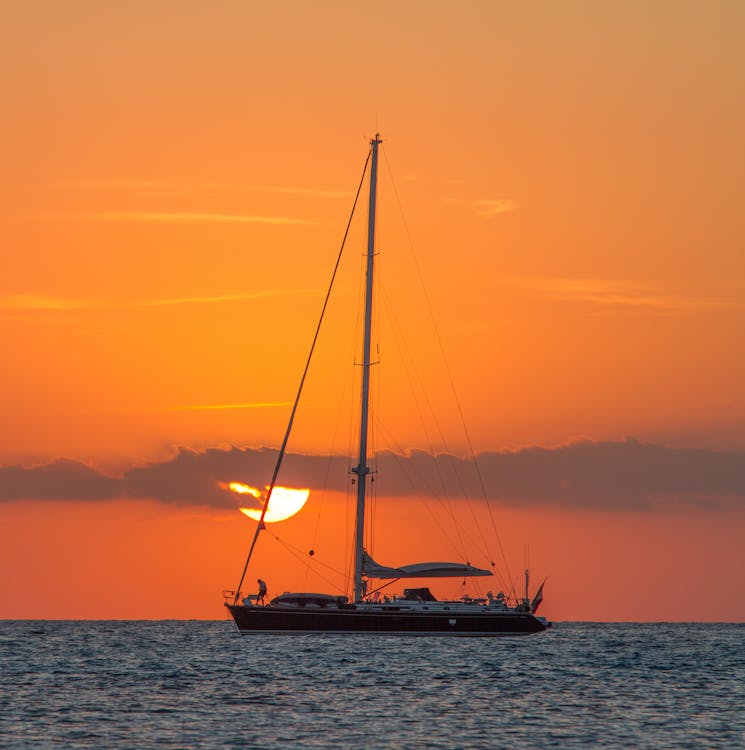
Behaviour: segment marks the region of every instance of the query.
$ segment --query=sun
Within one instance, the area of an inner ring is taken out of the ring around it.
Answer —
[[[285,520],[295,515],[303,508],[310,494],[310,488],[300,489],[274,486],[264,520],[267,524]],[[258,489],[236,482],[231,482],[229,486],[230,490],[239,494],[249,494],[263,502],[262,494]],[[254,520],[260,520],[262,508],[240,508],[241,512]]]

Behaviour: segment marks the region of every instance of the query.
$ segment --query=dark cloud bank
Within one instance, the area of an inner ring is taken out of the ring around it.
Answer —
[[[629,440],[622,442],[579,442],[552,449],[533,447],[515,451],[482,453],[478,461],[488,497],[512,506],[545,505],[570,508],[650,508],[665,504],[693,504],[710,507],[735,504],[745,508],[745,453],[676,449]],[[268,482],[277,454],[275,449],[229,448],[181,449],[169,460],[133,467],[118,477],[109,476],[81,463],[63,458],[42,466],[0,466],[0,500],[98,500],[122,498],[155,499],[172,504],[235,508],[239,503],[237,497],[220,485],[234,480],[261,487]],[[378,495],[403,497],[430,492],[441,496],[445,485],[449,497],[480,497],[478,478],[470,461],[444,454],[436,456],[416,451],[403,456],[384,451],[377,459]],[[286,457],[279,484],[345,490],[350,462],[346,457],[291,454]]]

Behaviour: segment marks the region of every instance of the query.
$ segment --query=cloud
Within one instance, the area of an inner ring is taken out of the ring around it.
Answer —
[[[233,403],[199,404],[193,404],[137,408],[131,406],[119,408],[93,409],[71,409],[57,410],[56,413],[79,415],[95,414],[100,415],[113,415],[130,414],[138,412],[150,413],[155,412],[217,411],[261,409],[284,408],[292,405],[293,401],[269,401],[265,402]]]
[[[318,290],[306,289],[272,289],[252,292],[245,292],[210,295],[200,295],[180,297],[137,300],[116,300],[101,298],[71,298],[32,294],[0,294],[0,310],[29,311],[65,311],[107,308],[139,308],[194,304],[210,304],[253,300],[289,296],[293,297],[319,294]]]
[[[27,468],[19,466],[8,466],[0,467],[0,500],[29,499],[80,500],[109,499],[120,495],[120,480],[105,475],[79,462],[63,459],[59,459],[49,464]]]
[[[264,402],[242,403],[218,404],[187,405],[168,407],[160,407],[152,411],[192,411],[215,410],[233,410],[284,407],[293,405],[293,401],[279,401],[277,402]]]
[[[319,294],[319,290],[309,289],[269,289],[251,292],[235,293],[215,295],[201,295],[181,297],[131,301],[119,304],[130,307],[151,307],[190,304],[205,304],[263,299],[277,297],[315,295]]]
[[[44,220],[80,220],[160,223],[196,223],[241,224],[298,225],[313,225],[319,222],[293,217],[262,216],[258,215],[196,212],[153,212],[137,211],[133,212],[46,213],[34,215],[30,218]]]
[[[106,306],[107,300],[88,298],[65,298],[34,294],[5,294],[0,296],[0,309],[7,310],[33,310],[56,311],[67,311]]]
[[[127,190],[174,194],[182,194],[195,192],[224,191],[260,192],[276,194],[299,195],[326,198],[349,198],[352,194],[347,190],[343,190],[281,186],[275,186],[222,182],[198,182],[186,183],[160,180],[111,178],[100,180],[74,180],[51,183],[48,187],[64,189],[96,189]]]
[[[545,506],[588,509],[645,509],[694,505],[714,508],[735,503],[745,508],[745,453],[670,448],[629,439],[624,442],[579,442],[555,448],[532,447],[514,451],[481,453],[478,462],[489,499],[514,507]],[[102,500],[115,498],[154,499],[173,504],[235,508],[239,502],[223,486],[231,480],[262,487],[269,479],[277,454],[275,449],[228,448],[181,449],[170,459],[131,468],[118,478],[109,476],[81,463],[62,459],[37,467],[0,466],[0,500]],[[440,475],[448,486],[448,497],[480,497],[479,483],[471,462],[455,456],[414,451],[404,455],[382,452],[376,460],[377,495],[404,498],[429,494],[443,496],[442,488],[426,485]],[[344,491],[349,477],[350,461],[344,456],[288,454],[279,478],[282,484]]]
[[[727,294],[733,293],[731,288],[716,289],[716,296],[695,295],[679,293],[644,283],[621,280],[559,277],[547,278],[533,278],[513,279],[512,283],[558,300],[583,302],[602,308],[651,313],[694,312],[709,309],[744,308],[745,304],[740,297],[727,299]]]
[[[452,198],[445,201],[449,203],[466,206],[474,209],[479,217],[486,219],[491,219],[501,214],[512,212],[518,210],[518,204],[513,200],[508,198],[492,199],[466,199]]]

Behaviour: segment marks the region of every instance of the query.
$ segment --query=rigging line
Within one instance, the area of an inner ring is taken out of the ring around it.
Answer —
[[[476,517],[469,493],[466,489],[463,479],[445,437],[436,413],[423,382],[415,360],[411,355],[410,349],[390,298],[386,293],[382,297],[390,320],[391,326],[401,359],[411,394],[430,452],[433,458],[435,470],[443,497],[437,497],[435,493],[435,498],[446,506],[459,540],[460,545],[464,548],[460,525],[451,506],[452,501],[434,447],[417,394],[419,393],[423,399],[444,448],[444,457],[457,481],[462,496],[481,540],[481,548],[468,533],[469,540],[484,558],[496,569],[482,526]],[[417,382],[418,388],[415,388],[411,372]]]
[[[456,544],[433,511],[428,502],[421,497],[417,491],[419,489],[412,479],[402,459],[406,452],[392,439],[390,432],[381,424],[381,429],[394,449],[391,453],[403,475],[415,491],[415,497],[422,503],[443,536],[453,548],[455,552],[464,562],[468,561],[456,516],[446,501],[435,492],[426,479],[419,472],[415,472],[424,485],[430,496],[445,506],[446,511],[450,516],[454,527],[458,533],[458,541],[461,547]]]
[[[328,489],[329,478],[333,461],[335,456],[335,448],[342,420],[342,414],[344,410],[345,400],[351,378],[349,371],[343,380],[335,424],[331,442],[331,448],[326,465],[323,482],[323,487],[321,497],[321,505],[316,516],[316,521],[312,539],[311,547],[315,547],[320,524],[320,520],[326,493]],[[354,359],[354,348],[352,346],[351,359]],[[351,455],[351,444],[349,450],[349,455]]]
[[[481,525],[476,517],[472,504],[470,495],[466,487],[451,450],[446,439],[441,425],[423,382],[421,375],[416,366],[416,361],[410,354],[408,345],[390,300],[386,297],[387,308],[392,322],[392,327],[401,340],[400,349],[402,356],[402,361],[406,364],[403,354],[408,354],[411,360],[410,367],[419,388],[415,389],[407,366],[405,371],[415,406],[429,446],[430,452],[435,459],[435,469],[448,504],[450,503],[449,493],[437,459],[432,440],[429,435],[420,404],[416,394],[420,393],[437,432],[444,450],[444,456],[457,483],[481,540],[482,547],[479,551],[494,568],[492,557],[489,553],[489,546]],[[459,528],[456,524],[456,530],[459,534]]]
[[[367,548],[372,553],[374,552],[375,532],[374,522],[376,509],[377,493],[374,481],[371,481],[368,491],[369,502],[368,517],[367,523],[369,530],[367,533]],[[370,479],[374,479],[374,476]]]
[[[370,551],[374,554],[375,548],[377,511],[379,498],[376,480],[379,464],[380,438],[380,421],[382,409],[382,385],[384,369],[381,363],[380,344],[382,329],[382,306],[379,302],[382,297],[383,282],[382,282],[384,266],[382,262],[382,254],[380,249],[377,252],[378,258],[374,280],[378,304],[374,305],[375,322],[374,329],[377,335],[376,348],[376,361],[378,365],[375,370],[374,387],[371,427],[372,464],[373,472],[370,478],[371,502],[370,527]],[[381,243],[380,222],[378,222],[376,230],[378,231],[378,248]]]
[[[332,466],[335,456],[333,449],[336,443],[336,436],[338,432],[338,428],[341,417],[342,405],[340,404],[331,447],[332,451],[329,455],[326,464],[320,498],[319,508],[316,515],[316,519],[311,541],[311,549],[315,548],[317,540],[321,517],[328,490],[329,478]],[[346,383],[343,390],[346,393]],[[307,581],[307,575],[305,580]]]
[[[519,584],[520,575],[518,572],[515,577],[511,584],[513,596],[515,603],[519,603],[522,598],[517,595],[515,586]]]
[[[456,531],[460,547],[456,544],[432,510],[426,499],[422,498],[418,492],[420,488],[415,484],[408,471],[404,460],[405,452],[392,438],[390,432],[382,428],[394,448],[391,454],[403,475],[407,479],[417,498],[425,507],[439,529],[441,533],[461,559],[465,562],[469,562],[469,557],[466,552],[467,548],[464,544],[461,532],[466,536],[469,543],[477,547],[474,539],[465,527],[461,528],[457,515],[453,509],[448,495],[440,496],[419,471],[413,472],[423,484],[428,495],[444,507]],[[501,579],[501,573],[496,569],[497,574]],[[433,461],[437,459],[433,456]]]
[[[236,592],[234,604],[237,604],[240,590],[242,585],[259,535],[264,525],[264,520],[276,482],[289,439],[300,398],[323,321],[348,235],[372,152],[372,147],[368,152],[363,168],[362,175],[355,196],[353,204],[340,247],[323,304],[320,317],[314,334],[310,350],[301,378],[284,437],[267,492],[261,515],[257,525]]]
[[[350,508],[352,499],[351,484],[348,480],[347,484],[345,502],[345,519],[344,528],[345,532],[344,537],[345,541],[344,548],[344,582],[345,592],[348,593],[350,589],[350,562],[351,558],[349,549],[350,529]]]
[[[378,592],[387,587],[396,583],[402,579],[398,578],[397,579],[393,579],[382,585],[377,587],[370,591],[366,592],[365,598],[370,598],[374,593]]]
[[[299,553],[295,551],[285,542],[277,537],[273,537],[286,548],[288,552],[302,562],[305,563],[304,557],[303,553]],[[321,574],[316,570],[310,569],[314,574],[328,584],[340,592],[344,593],[344,590],[338,586],[338,585]]]
[[[402,206],[385,149],[383,154],[389,173],[394,194],[396,198],[419,280],[423,291],[429,314],[435,330],[435,334],[454,397],[464,433],[482,492],[488,511],[492,527],[509,580],[512,581],[512,577],[500,536],[497,529],[492,510],[487,494],[482,474],[478,465],[470,434],[467,428],[461,406],[446,356],[430,299],[424,284],[420,266],[414,249],[410,231],[404,215]],[[515,594],[514,585],[512,594]]]
[[[308,553],[295,545],[281,538],[277,535],[271,532],[268,532],[271,537],[289,549],[293,550],[303,557],[307,557]],[[341,577],[343,576],[343,572],[332,566],[314,557],[312,557],[306,564],[311,565],[316,564],[327,569],[328,570]]]
[[[395,310],[387,293],[383,298],[400,355],[404,373],[411,393],[412,401],[416,409],[430,453],[435,459],[435,469],[442,493],[445,496],[443,500],[453,521],[455,530],[462,548],[465,549],[461,535],[461,530],[450,504],[450,500],[445,481],[436,458],[436,453],[432,439],[424,417],[418,394],[422,395],[433,419],[441,440],[447,452],[447,444],[416,367],[416,363],[409,351],[409,347],[395,313]],[[468,496],[458,473],[453,467],[454,473],[460,485],[463,496]],[[414,373],[419,387],[415,389],[410,370]],[[489,550],[485,539],[482,539],[485,549]],[[407,362],[405,355],[409,355],[410,362]]]
[[[365,256],[361,255],[359,260],[360,268],[357,274],[358,283],[356,297],[357,303],[354,330],[351,342],[352,355],[350,358],[353,364],[352,373],[351,392],[356,393],[358,389],[358,368],[356,364],[356,350],[362,317],[362,306],[364,283]],[[350,522],[350,510],[354,501],[352,490],[355,480],[350,470],[348,470],[348,479],[346,487],[344,548],[345,560],[345,587],[349,591],[352,572],[354,568],[354,551],[350,551],[350,543],[353,533]],[[358,426],[354,410],[349,410],[347,455],[348,465],[352,463],[354,436],[358,431]]]
[[[489,553],[489,546],[484,531],[476,516],[470,494],[466,489],[464,481],[444,434],[443,430],[424,383],[403,331],[396,317],[395,310],[388,295],[383,297],[391,322],[392,329],[396,335],[402,362],[407,365],[404,355],[408,355],[410,362],[405,368],[405,372],[416,408],[430,448],[430,452],[435,456],[435,451],[425,423],[424,416],[416,394],[420,393],[426,407],[443,446],[445,458],[458,485],[465,504],[481,539],[481,547],[479,551],[488,562],[494,567],[494,555]],[[439,461],[435,465],[444,495],[449,495],[440,470]],[[414,388],[409,368],[417,382],[418,388]],[[420,284],[424,292],[427,292],[420,274]],[[435,329],[433,314],[430,309],[430,315]],[[405,221],[402,210],[399,203],[399,208]],[[412,254],[416,260],[413,249],[411,245]],[[457,526],[456,531],[460,532]]]

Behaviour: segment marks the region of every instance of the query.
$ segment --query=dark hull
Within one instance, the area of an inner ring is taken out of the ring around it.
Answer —
[[[235,605],[226,605],[232,616],[239,631],[246,634],[253,633],[303,634],[312,633],[352,633],[415,635],[473,636],[524,635],[540,632],[546,629],[546,625],[530,613],[524,612],[459,613],[455,612],[404,612],[358,611],[352,608],[315,610]]]

